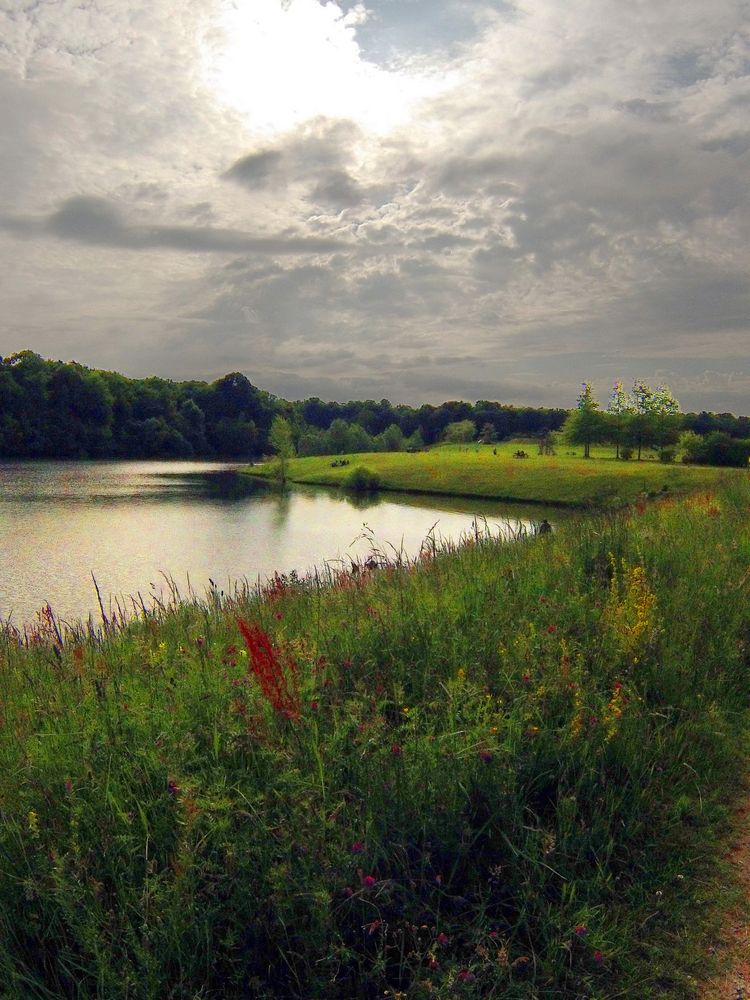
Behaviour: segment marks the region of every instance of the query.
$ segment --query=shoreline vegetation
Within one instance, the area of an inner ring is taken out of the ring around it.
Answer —
[[[272,578],[266,585],[155,608],[123,626],[62,634],[50,613],[25,637],[7,625],[0,634],[0,971],[7,1000],[182,1000],[411,998],[415,1000],[652,997],[689,999],[709,961],[702,946],[721,896],[718,839],[726,835],[728,808],[744,774],[750,701],[748,585],[750,485],[746,475],[644,463],[639,477],[619,475],[629,464],[600,461],[619,476],[609,507],[633,497],[632,506],[562,523],[553,534],[505,542],[479,531],[459,544],[427,545],[417,561],[374,555],[344,572]],[[492,458],[528,495],[538,474],[564,503],[601,501],[594,459],[507,459],[488,448],[477,462],[487,482]],[[411,459],[414,477],[398,466],[398,481],[414,485],[432,464],[441,491],[478,456],[473,448],[378,459]],[[386,486],[397,473],[377,468]]]
[[[662,463],[654,460],[624,461],[616,459],[614,448],[592,448],[592,457],[584,459],[580,454],[540,455],[536,453],[536,443],[514,441],[496,445],[444,445],[413,453],[403,452],[354,454],[286,459],[284,477],[286,481],[299,484],[350,487],[351,476],[361,467],[376,478],[377,489],[437,495],[449,495],[587,509],[617,509],[642,499],[664,495],[681,496],[700,489],[709,489],[725,479],[745,472],[712,467]],[[243,467],[240,474],[276,482],[279,477],[278,461],[271,459],[262,464]],[[521,451],[524,458],[515,457]]]

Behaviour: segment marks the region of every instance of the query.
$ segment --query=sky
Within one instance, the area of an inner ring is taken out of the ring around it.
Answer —
[[[327,0],[0,0],[0,356],[23,350],[132,375],[212,380],[234,370],[282,398],[372,398],[411,403],[488,399],[520,404],[573,406],[582,380],[591,380],[604,403],[615,379],[668,383],[684,409],[750,413],[750,3],[732,0]]]

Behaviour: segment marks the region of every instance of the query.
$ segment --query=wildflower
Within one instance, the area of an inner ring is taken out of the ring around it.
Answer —
[[[480,759],[483,763],[488,764],[493,760],[493,756],[491,752],[487,750],[482,750],[479,754]]]
[[[29,831],[33,837],[39,837],[39,820],[37,812],[33,809],[29,810],[27,818]]]
[[[69,778],[65,778],[64,785],[65,789],[68,794],[72,793],[73,789],[73,781]]]
[[[583,924],[579,924],[575,926],[573,933],[579,937],[584,937],[588,933],[588,929],[586,925]]]
[[[440,932],[436,938],[436,943],[442,947],[448,944],[450,939],[444,932]]]
[[[197,646],[200,648],[204,646],[206,641],[204,637],[202,636],[198,636],[195,641]]]
[[[521,679],[523,684],[529,684],[531,680],[531,676],[527,673],[523,675]]]
[[[439,963],[435,956],[430,956],[428,963],[428,968],[432,971],[437,971],[440,967]]]
[[[343,660],[341,665],[343,669],[348,670],[352,668],[353,664],[352,660],[350,659],[346,659],[344,660]]]
[[[257,678],[264,696],[276,712],[292,721],[300,718],[300,700],[297,679],[298,666],[291,656],[281,657],[274,648],[267,634],[256,626],[250,626],[242,619],[236,619],[252,660],[251,667],[252,672]]]
[[[408,717],[412,709],[408,706],[403,706],[402,710],[401,710],[403,715]]]
[[[555,625],[554,624],[550,624],[547,628],[547,632],[550,634],[554,634],[557,630]]]
[[[459,681],[463,681],[465,679],[466,673],[465,669],[462,667],[460,667],[457,672],[457,678]]]
[[[593,956],[594,961],[598,964],[600,964],[603,962],[604,958],[603,952],[597,949],[594,953]]]
[[[463,969],[458,972],[457,979],[462,982],[472,982],[476,977],[472,971],[467,969]]]
[[[351,898],[354,894],[354,890],[351,886],[347,886],[344,890],[344,894],[347,898]]]
[[[359,854],[363,852],[365,847],[364,842],[357,840],[352,843],[351,848],[351,852],[354,854]]]
[[[371,922],[365,925],[364,924],[364,928],[370,936],[376,933],[379,929],[382,923],[380,919],[376,919]]]
[[[319,702],[316,700],[312,700],[310,703],[310,707],[312,711],[317,711],[319,707]]]
[[[372,888],[377,884],[377,880],[375,876],[371,875],[363,875],[361,878],[362,885],[366,888]]]
[[[403,749],[401,745],[397,743],[393,743],[391,747],[391,753],[395,756],[401,756],[403,752]]]
[[[167,790],[169,794],[173,796],[177,796],[180,792],[180,787],[176,780],[169,778],[167,785]]]
[[[280,612],[276,612],[274,616],[277,621],[281,621],[283,617],[282,613]]]

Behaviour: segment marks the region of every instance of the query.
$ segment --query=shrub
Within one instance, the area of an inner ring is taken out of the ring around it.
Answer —
[[[365,466],[359,465],[350,471],[343,480],[342,484],[345,488],[360,492],[364,492],[376,490],[380,487],[380,475]]]
[[[620,448],[620,458],[627,461],[632,459],[634,452],[633,447],[627,445]]]
[[[672,447],[666,447],[661,450],[659,454],[659,461],[663,463],[668,464],[674,462],[675,457],[676,453],[676,449]]]

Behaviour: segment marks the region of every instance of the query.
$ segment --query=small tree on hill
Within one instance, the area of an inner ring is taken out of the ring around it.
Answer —
[[[679,433],[679,404],[666,385],[659,385],[655,391],[642,380],[636,380],[633,385],[632,396],[632,414],[627,425],[627,437],[629,442],[637,448],[639,461],[644,447],[656,449],[661,454],[668,445],[676,443]]]
[[[604,415],[601,411],[599,402],[594,397],[591,383],[585,381],[582,385],[582,391],[578,398],[576,409],[570,414],[563,428],[564,439],[570,444],[584,446],[584,458],[590,458],[590,446],[605,440],[607,436],[606,420]]]
[[[269,433],[269,443],[276,453],[279,463],[279,480],[284,483],[286,479],[287,464],[289,459],[294,456],[294,446],[291,426],[288,420],[278,415],[273,421]]]
[[[475,424],[472,420],[467,419],[450,423],[445,428],[443,436],[445,442],[452,443],[467,443],[474,440],[476,432]]]
[[[613,387],[610,397],[610,401],[607,410],[610,433],[616,447],[616,457],[620,459],[620,445],[624,442],[629,420],[633,412],[633,405],[630,395],[624,390],[622,382],[618,380]]]

